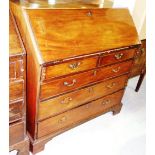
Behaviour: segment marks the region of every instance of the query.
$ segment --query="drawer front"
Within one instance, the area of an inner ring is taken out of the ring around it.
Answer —
[[[142,40],[142,49],[137,55],[134,61],[134,66],[133,64],[131,72],[130,77],[133,77],[141,74],[142,72],[143,69],[144,71],[146,64],[146,40]]]
[[[42,81],[44,80],[48,80],[48,79],[56,77],[65,75],[78,72],[81,71],[83,71],[95,68],[97,64],[98,57],[91,57],[93,58],[80,59],[71,61],[57,65],[51,66],[45,68],[45,72],[43,69],[42,77]]]
[[[24,140],[25,133],[23,132],[25,132],[24,129],[24,122],[18,122],[20,123],[15,123],[9,126],[9,144],[10,146],[23,140]]]
[[[135,53],[136,49],[127,49],[129,50],[124,50],[110,54],[105,55],[101,56],[100,62],[100,66],[108,65],[122,61],[133,58]]]
[[[23,80],[24,72],[24,67],[23,60],[18,60],[14,61],[10,61],[9,66],[9,78],[10,80],[14,80],[21,79],[22,78]]]
[[[60,96],[53,99],[44,101],[39,104],[39,109],[38,118],[39,120],[52,116],[59,114],[68,110],[71,109],[95,99],[99,98],[124,88],[125,85],[129,76],[125,75],[117,78],[116,78],[103,82],[102,82],[86,88]]]
[[[18,81],[16,82],[10,82],[9,89],[9,100],[11,101],[19,99],[23,99],[24,89],[24,81]]]
[[[101,113],[103,112],[114,105],[118,104],[121,102],[122,96],[124,91],[122,90],[118,92],[108,96],[102,98],[84,105],[56,116],[43,121],[38,123],[38,138],[60,130],[79,123],[85,121],[91,117]]]
[[[108,79],[108,78],[118,76],[125,73],[129,72],[130,68],[132,64],[132,61],[129,61],[125,62],[113,65],[106,67],[104,67],[86,72],[77,74],[72,76],[70,76],[63,78],[51,81],[51,82],[44,83],[41,85],[41,89],[40,98],[41,100],[49,98],[56,95],[82,87],[94,82],[101,80]]]
[[[22,118],[23,113],[23,109],[24,101],[20,101],[13,103],[9,104],[9,123],[11,123],[16,121]]]

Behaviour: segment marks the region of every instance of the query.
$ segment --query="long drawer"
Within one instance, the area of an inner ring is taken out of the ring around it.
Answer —
[[[71,126],[80,122],[82,122],[95,115],[100,114],[106,110],[107,109],[115,105],[120,103],[121,101],[124,90],[122,90],[118,92],[108,96],[101,98],[97,100],[81,106],[72,110],[66,112],[51,118],[45,120],[38,123],[38,138],[60,130],[69,126]]]
[[[23,140],[24,140],[24,135],[25,137],[24,133],[25,135],[24,128],[24,122],[18,122],[20,123],[15,123],[9,126],[9,144],[10,146]]]
[[[20,81],[18,81],[10,82],[9,87],[9,100],[12,101],[14,100],[23,99],[24,95],[24,81],[22,80]]]
[[[17,101],[9,104],[9,123],[10,123],[14,122],[22,118],[23,114],[23,111],[24,107],[23,109],[24,103],[24,101],[22,100],[18,101]]]
[[[40,94],[40,98],[41,100],[49,98],[57,95],[66,92],[82,87],[94,82],[118,76],[129,72],[130,68],[132,64],[132,61],[127,61],[125,62],[113,65],[106,67],[104,67],[93,70],[87,72],[81,73],[63,78],[44,83],[41,85]]]
[[[39,120],[52,116],[59,114],[67,110],[71,109],[88,102],[109,94],[124,88],[126,82],[128,78],[128,75],[124,75],[124,76],[119,77],[109,80],[99,83],[83,89],[78,90],[74,92],[69,93],[49,100],[44,101],[39,104],[38,117]]]

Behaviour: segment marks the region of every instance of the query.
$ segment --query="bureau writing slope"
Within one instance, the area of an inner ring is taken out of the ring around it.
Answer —
[[[56,6],[52,5],[42,5],[38,8],[34,8],[30,5],[23,5],[16,2],[11,2],[11,7],[27,51],[27,128],[31,142],[31,152],[36,153],[43,150],[45,143],[57,135],[76,126],[104,113],[111,111],[115,114],[120,112],[122,106],[121,101],[133,62],[134,57],[140,48],[140,44],[135,26],[128,10],[126,9],[117,9],[90,7],[79,7],[60,5]]]
[[[15,150],[17,150],[19,155],[29,155],[29,143],[28,139],[26,135],[26,122],[25,118],[26,108],[26,95],[25,97],[26,89],[26,76],[25,78],[26,72],[26,55],[21,39],[14,20],[13,16],[10,14],[9,23],[9,141],[10,151]]]

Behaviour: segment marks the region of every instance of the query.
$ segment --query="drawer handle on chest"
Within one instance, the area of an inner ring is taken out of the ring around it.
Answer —
[[[109,99],[107,100],[105,100],[101,103],[104,105],[112,103],[111,102]]]
[[[67,118],[65,116],[63,117],[59,120],[58,121],[59,124],[61,124],[67,120]]]
[[[64,98],[61,102],[61,104],[69,104],[70,102],[71,100],[72,102],[72,98],[70,97],[66,97],[68,98]]]
[[[69,68],[74,69],[78,68],[79,67],[81,63],[80,62],[76,62],[72,64],[69,64]]]
[[[97,75],[97,71],[96,69],[93,73],[94,77],[95,76]]]
[[[114,81],[112,84],[105,86],[110,89],[114,87],[116,84]]]
[[[91,17],[92,16],[92,12],[90,10],[87,14],[87,16]]]
[[[115,73],[120,72],[118,71],[122,68],[121,67],[117,67],[119,68],[113,69],[111,70]]]
[[[141,50],[141,54],[145,53],[145,49],[143,47]]]
[[[64,85],[69,87],[74,86],[75,82],[76,84],[76,79],[73,79],[72,83],[70,85],[68,82],[64,82]]]
[[[122,58],[123,57],[123,53],[117,53],[119,54],[115,54],[115,58],[118,60]]]
[[[90,93],[94,93],[94,91],[93,87],[89,87],[91,88],[88,88],[88,92]]]

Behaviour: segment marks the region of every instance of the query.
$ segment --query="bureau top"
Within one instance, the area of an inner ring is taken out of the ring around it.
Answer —
[[[22,31],[26,33],[21,37],[27,37],[29,34],[34,42],[35,51],[40,58],[40,63],[43,63],[60,60],[71,58],[77,56],[89,54],[112,49],[119,48],[136,45],[140,43],[139,41],[137,32],[131,16],[128,9],[122,9],[114,8],[116,9],[106,8],[95,8],[87,9],[89,8],[81,9],[64,9],[36,8],[26,8],[19,5],[17,6],[23,9],[20,13],[16,14],[23,14],[23,18],[27,27],[25,26],[22,27]],[[14,12],[18,12],[16,7]]]
[[[18,37],[19,34],[17,34],[17,28],[14,26],[16,26],[14,22],[13,17],[12,18],[11,14],[9,14],[9,54],[10,56],[14,56],[22,54],[24,52],[22,46],[21,48],[21,43],[19,39],[19,35]]]

